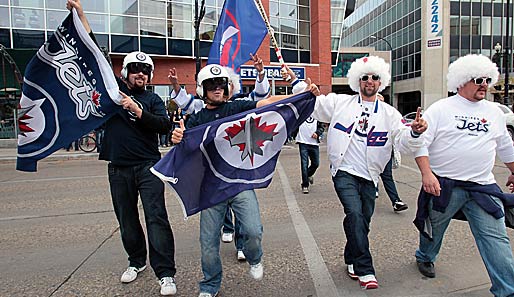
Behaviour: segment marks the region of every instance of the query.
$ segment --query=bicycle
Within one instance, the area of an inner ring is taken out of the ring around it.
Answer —
[[[94,137],[94,132],[91,132],[83,136],[79,139],[79,149],[85,152],[92,152],[96,149],[97,145],[95,135]]]

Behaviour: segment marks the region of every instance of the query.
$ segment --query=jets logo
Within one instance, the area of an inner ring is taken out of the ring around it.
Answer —
[[[42,147],[41,152],[53,144],[58,135],[59,131],[58,121],[56,117],[56,104],[53,97],[40,86],[30,81],[26,78],[24,81],[24,90],[17,109],[17,117],[19,129],[18,140],[18,145],[21,146],[40,140],[39,146]]]
[[[218,76],[216,75],[220,75],[221,71],[221,68],[217,67],[218,66],[214,66],[212,67],[211,67],[210,71],[212,74]]]
[[[217,150],[224,160],[232,166],[238,168],[249,169],[258,168],[278,153],[286,139],[287,133],[286,125],[281,115],[276,112],[265,112],[259,115],[253,114],[248,114],[242,119],[235,121],[221,124],[218,128],[216,134],[215,143]]]
[[[140,61],[145,61],[146,59],[146,55],[144,53],[140,52],[136,55],[136,58]]]
[[[253,166],[255,154],[262,156],[263,152],[262,148],[266,141],[273,141],[273,137],[279,133],[274,131],[277,125],[277,124],[266,125],[266,123],[260,124],[262,117],[257,117],[242,121],[238,124],[235,124],[225,130],[227,134],[224,138],[229,141],[231,146],[238,146],[240,151],[242,152],[241,157],[241,161],[243,161],[248,157]]]

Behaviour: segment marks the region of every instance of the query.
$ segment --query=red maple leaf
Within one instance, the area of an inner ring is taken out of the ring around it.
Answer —
[[[97,90],[94,90],[92,96],[92,100],[93,102],[97,107],[100,106],[100,100],[101,94],[96,91]]]
[[[481,121],[482,123],[486,123],[487,121],[487,120],[483,118]]]

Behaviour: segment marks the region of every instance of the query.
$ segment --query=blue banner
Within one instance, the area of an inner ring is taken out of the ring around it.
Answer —
[[[229,67],[233,69],[237,72],[240,66],[250,59],[250,53],[255,54],[260,46],[267,33],[267,28],[255,4],[254,0],[225,0],[223,8],[210,51],[207,64],[217,64]]]
[[[74,8],[69,15],[50,38],[38,51],[28,64],[26,69],[22,91],[22,95],[18,109],[18,123],[20,132],[18,140],[17,170],[26,171],[37,171],[37,161],[68,145],[72,142],[100,125],[121,108],[112,100],[118,100],[118,86],[111,68],[98,47],[93,41],[85,30]]]
[[[179,197],[186,217],[226,200],[245,190],[267,187],[272,179],[279,153],[288,136],[302,124],[312,113],[316,97],[309,92],[305,92],[291,97],[276,103],[214,121],[185,131],[183,140],[158,162],[151,170],[155,174],[173,188]]]

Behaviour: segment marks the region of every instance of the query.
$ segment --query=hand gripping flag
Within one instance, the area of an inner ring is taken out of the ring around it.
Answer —
[[[250,53],[255,54],[267,33],[267,28],[255,4],[254,0],[225,0],[225,1],[210,51],[207,64],[217,64],[229,67],[233,69],[237,72],[240,66],[250,59]]]
[[[99,126],[121,108],[113,100],[118,101],[118,86],[111,68],[100,50],[90,37],[83,26],[74,8],[70,14],[57,29],[53,35],[38,51],[27,66],[22,91],[22,95],[18,109],[18,121],[19,127],[17,169],[24,171],[37,171],[37,161],[66,146],[70,143]]]
[[[234,115],[186,130],[182,141],[163,157],[151,170],[155,174],[174,190],[179,197],[185,216],[189,216],[226,200],[246,190],[267,187],[271,181],[280,151],[288,136],[306,119],[312,114],[316,98],[309,91],[291,97],[276,103]]]

